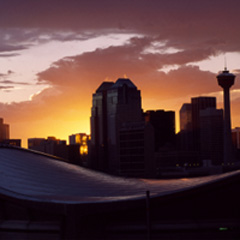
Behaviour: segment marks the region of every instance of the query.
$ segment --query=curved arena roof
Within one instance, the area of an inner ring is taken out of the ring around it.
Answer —
[[[109,202],[127,200],[131,200],[145,198],[147,189],[151,192],[151,196],[163,196],[209,184],[231,177],[235,175],[239,175],[240,171],[231,172],[223,174],[210,176],[187,179],[156,180],[136,179],[130,179],[112,176],[102,173],[97,172],[54,159],[49,156],[36,153],[25,149],[0,146],[0,194],[16,198],[44,202],[67,203],[92,203]]]

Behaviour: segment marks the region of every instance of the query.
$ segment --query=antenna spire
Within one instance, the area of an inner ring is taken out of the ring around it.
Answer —
[[[227,61],[226,54],[224,54],[224,70],[227,71]]]

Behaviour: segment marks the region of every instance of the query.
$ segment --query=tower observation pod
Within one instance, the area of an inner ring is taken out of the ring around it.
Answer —
[[[223,89],[224,99],[224,165],[228,165],[234,161],[234,157],[233,150],[231,132],[231,125],[230,96],[230,89],[233,84],[234,86],[235,76],[235,75],[231,73],[225,68],[225,70],[220,73],[217,77],[218,83]]]

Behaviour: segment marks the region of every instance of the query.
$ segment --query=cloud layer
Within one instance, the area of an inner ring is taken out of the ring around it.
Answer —
[[[178,110],[183,101],[190,101],[190,97],[209,94],[222,90],[217,86],[216,75],[209,71],[203,71],[198,67],[191,64],[227,52],[240,52],[240,32],[238,31],[240,19],[239,11],[240,2],[233,0],[205,1],[178,0],[169,1],[123,0],[115,1],[105,0],[77,1],[73,0],[67,1],[58,0],[42,1],[23,0],[21,5],[17,0],[4,1],[0,10],[0,57],[5,58],[19,54],[22,50],[54,40],[62,42],[73,40],[86,40],[103,34],[114,33],[133,34],[137,35],[123,45],[106,47],[78,55],[58,59],[48,68],[37,74],[37,84],[45,83],[50,87],[33,95],[30,101],[8,104],[0,104],[1,115],[14,127],[14,136],[30,137],[49,134],[57,134],[57,130],[51,132],[43,127],[54,123],[58,126],[62,124],[65,131],[71,134],[72,128],[68,127],[75,121],[79,121],[79,131],[84,131],[89,121],[91,102],[91,95],[104,80],[115,80],[126,75],[142,90],[143,104],[144,109],[155,108],[164,108]],[[10,74],[0,74],[0,90],[11,90],[18,85],[29,84],[23,81],[18,82],[11,80]],[[236,97],[233,102],[234,126],[240,125],[239,114],[240,97]],[[177,69],[166,72],[161,70],[166,66],[177,66]],[[24,126],[30,126],[23,135],[19,128]],[[234,89],[240,89],[240,84],[237,79]],[[41,124],[42,128],[35,128],[36,124]],[[236,72],[238,80],[240,74]]]

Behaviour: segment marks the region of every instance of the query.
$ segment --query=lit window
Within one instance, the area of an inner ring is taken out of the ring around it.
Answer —
[[[81,145],[80,148],[80,155],[87,155],[88,153],[88,146],[86,145]]]
[[[75,139],[76,144],[81,144],[81,138],[80,134],[76,134]]]

